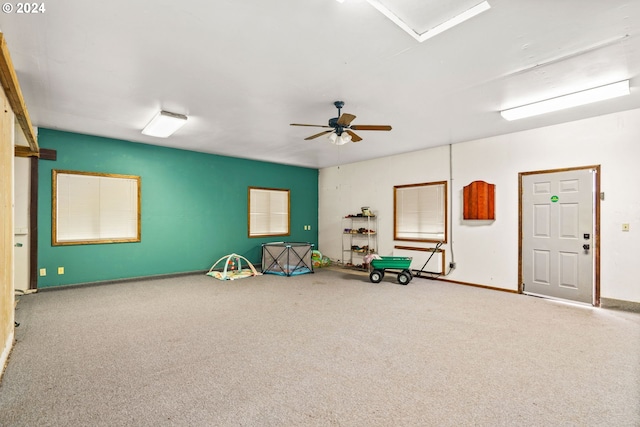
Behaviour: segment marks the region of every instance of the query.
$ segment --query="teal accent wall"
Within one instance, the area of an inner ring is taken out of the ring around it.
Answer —
[[[57,161],[39,161],[38,206],[38,269],[46,268],[48,274],[38,278],[38,288],[203,270],[207,270],[222,256],[235,252],[256,263],[258,270],[261,257],[261,243],[276,241],[311,242],[317,246],[318,208],[318,170],[188,151],[39,128],[39,147],[57,150]],[[53,169],[136,175],[141,176],[141,242],[62,246],[51,246],[52,174]],[[248,190],[249,186],[290,189],[291,236],[270,238],[248,238]],[[65,267],[64,275],[57,275],[58,267]],[[304,230],[304,225],[311,225],[311,230]]]

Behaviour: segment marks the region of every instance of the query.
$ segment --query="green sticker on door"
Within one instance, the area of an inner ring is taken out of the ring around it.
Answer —
[[[559,198],[557,195],[552,195],[550,199],[552,203],[558,202]]]

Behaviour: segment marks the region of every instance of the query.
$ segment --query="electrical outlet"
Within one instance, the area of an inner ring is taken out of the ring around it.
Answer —
[[[39,271],[40,276],[46,276],[46,268],[41,268]]]
[[[63,275],[64,273],[64,267],[58,267],[58,275]]]
[[[456,268],[456,264],[455,262],[451,262],[450,261],[449,266],[451,269],[455,269]]]
[[[623,223],[622,226],[622,231],[630,231],[630,225],[627,223]]]

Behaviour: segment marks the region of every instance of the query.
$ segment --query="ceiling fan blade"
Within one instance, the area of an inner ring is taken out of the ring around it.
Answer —
[[[354,125],[349,128],[356,130],[365,130],[384,131],[389,131],[393,128],[392,127],[388,125]]]
[[[348,126],[356,117],[357,116],[347,113],[342,113],[337,122],[338,125],[343,126]]]
[[[319,133],[308,137],[303,140],[309,140],[314,139],[319,137],[333,132],[333,130],[326,130],[328,131],[323,131]]]
[[[347,129],[348,130],[345,130],[351,137],[352,142],[358,142],[362,140],[362,138],[360,137],[352,131]]]
[[[320,125],[304,124],[300,124],[292,123],[291,126],[301,126],[314,127],[329,128],[333,128],[330,126],[324,125]]]

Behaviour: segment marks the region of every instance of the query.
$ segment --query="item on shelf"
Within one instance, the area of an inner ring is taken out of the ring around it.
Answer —
[[[373,216],[372,212],[370,211],[369,207],[363,207],[361,208],[362,212],[362,215],[365,216]]]
[[[345,234],[375,234],[375,230],[368,229],[364,228],[355,229],[345,228],[344,231]]]

